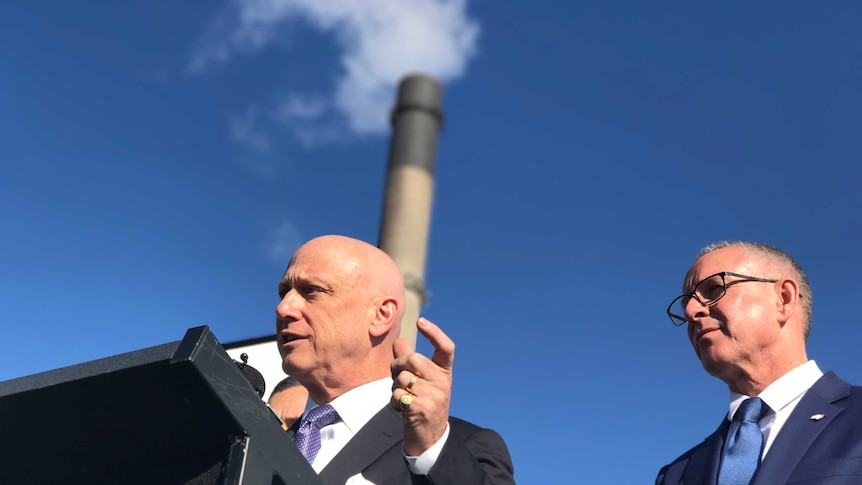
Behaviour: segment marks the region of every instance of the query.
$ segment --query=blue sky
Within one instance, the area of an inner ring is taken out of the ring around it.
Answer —
[[[277,283],[291,252],[303,240],[331,232],[377,242],[389,137],[386,118],[397,80],[407,72],[426,71],[443,79],[445,127],[439,138],[435,195],[426,280],[433,297],[423,312],[457,342],[452,414],[498,430],[510,446],[519,483],[651,483],[658,469],[711,432],[726,412],[727,388],[702,370],[681,328],[674,328],[664,314],[697,250],[716,239],[750,239],[778,245],[794,255],[810,275],[816,303],[808,356],[852,382],[862,383],[862,366],[850,343],[862,338],[855,307],[862,273],[862,202],[859,136],[862,107],[862,4],[855,2],[707,5],[694,3],[433,1],[368,2],[285,0],[79,2],[47,0],[7,4],[0,16],[0,326],[0,381],[180,339],[187,328],[207,324],[223,343],[273,333]]]

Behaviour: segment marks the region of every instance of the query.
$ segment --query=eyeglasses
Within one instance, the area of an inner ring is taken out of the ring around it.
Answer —
[[[685,315],[685,308],[692,297],[696,298],[703,306],[712,306],[726,294],[728,284],[734,284],[746,281],[774,283],[778,281],[774,279],[767,279],[744,275],[725,271],[710,276],[700,281],[695,287],[692,293],[684,294],[679,296],[673,300],[667,309],[667,313],[674,325],[679,326],[687,323],[687,319],[680,315]],[[729,282],[725,279],[726,275],[742,279]]]

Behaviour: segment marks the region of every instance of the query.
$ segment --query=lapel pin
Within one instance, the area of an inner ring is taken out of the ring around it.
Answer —
[[[811,422],[812,421],[818,421],[824,418],[826,416],[823,414],[815,414],[810,417]]]

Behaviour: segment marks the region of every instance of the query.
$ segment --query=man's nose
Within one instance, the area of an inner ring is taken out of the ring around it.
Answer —
[[[278,319],[283,320],[287,320],[298,319],[300,302],[295,290],[287,292],[276,307],[275,311]]]
[[[688,322],[692,322],[694,319],[705,316],[709,314],[709,307],[703,304],[696,295],[692,295],[686,304],[684,310],[684,315]]]

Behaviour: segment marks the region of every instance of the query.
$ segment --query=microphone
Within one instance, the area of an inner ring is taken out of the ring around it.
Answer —
[[[240,355],[241,362],[234,360],[234,362],[255,391],[259,396],[262,399],[265,393],[266,386],[265,385],[265,381],[261,373],[253,367],[247,364],[248,356],[245,352]]]

